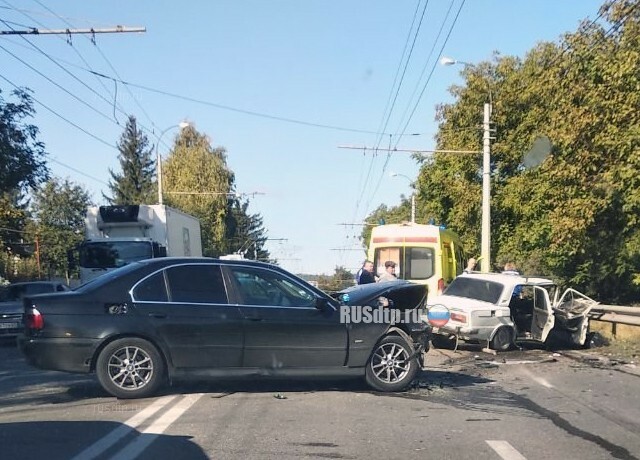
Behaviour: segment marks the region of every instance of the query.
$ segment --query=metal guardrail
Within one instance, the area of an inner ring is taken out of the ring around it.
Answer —
[[[609,305],[597,305],[592,308],[589,315],[591,319],[605,322],[635,326],[640,326],[640,307],[633,307]]]

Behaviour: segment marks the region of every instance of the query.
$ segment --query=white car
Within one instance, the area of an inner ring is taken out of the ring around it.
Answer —
[[[573,344],[583,346],[586,342],[589,323],[589,311],[598,302],[572,289],[568,289],[559,296],[560,290],[551,279],[523,276],[518,274],[476,273],[466,273],[454,279],[443,294],[429,299],[428,306],[442,305],[448,308],[450,315],[449,321],[443,326],[434,329],[434,340],[456,337],[462,340],[478,343],[486,342],[491,349],[503,351],[508,350],[515,341],[525,339],[546,342],[552,329]]]

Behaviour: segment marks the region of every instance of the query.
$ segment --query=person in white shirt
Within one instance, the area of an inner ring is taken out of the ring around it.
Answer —
[[[385,273],[384,273],[379,277],[378,282],[392,281],[397,280],[397,277],[395,273],[396,263],[392,261],[386,261],[385,264]]]

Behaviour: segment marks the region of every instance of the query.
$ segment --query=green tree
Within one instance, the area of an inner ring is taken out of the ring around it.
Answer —
[[[341,266],[336,266],[334,274],[330,276],[323,275],[318,278],[318,288],[326,292],[337,292],[354,285],[355,281],[354,279],[355,275],[343,267]]]
[[[32,100],[27,90],[17,90],[12,92],[13,102],[4,100],[0,89],[0,243],[1,251],[4,255],[0,268],[6,277],[5,262],[10,256],[6,248],[12,248],[11,254],[15,254],[15,249],[21,246],[24,240],[24,230],[27,220],[26,207],[28,203],[25,196],[30,190],[47,180],[49,173],[46,163],[46,155],[43,143],[38,140],[38,128],[27,121],[35,115]]]
[[[264,247],[267,240],[267,234],[263,223],[263,219],[259,213],[251,214],[248,212],[249,200],[243,199],[233,196],[228,199],[228,203],[230,207],[226,227],[228,250],[232,254],[240,251],[245,253],[247,258],[269,262],[276,262],[270,259],[270,254]]]
[[[436,138],[439,149],[480,150],[482,106],[490,97],[493,101],[492,119],[495,139],[492,143],[491,194],[492,260],[498,263],[513,259],[526,273],[547,274],[603,300],[637,299],[640,292],[640,175],[640,90],[640,12],[635,1],[606,2],[602,14],[610,24],[596,25],[585,21],[576,32],[566,34],[559,43],[540,43],[523,58],[495,55],[492,60],[463,70],[464,84],[450,88],[456,102],[439,107],[437,113],[440,128]],[[461,234],[468,252],[477,254],[479,249],[481,213],[481,156],[472,154],[436,154],[420,162],[418,206],[420,215],[431,215]],[[523,169],[523,157],[539,134],[548,136],[554,145],[551,154],[536,170]]]
[[[166,203],[200,219],[202,235],[204,255],[214,257],[230,253],[227,227],[231,206],[228,198],[233,197],[234,175],[226,164],[226,152],[224,148],[213,148],[208,137],[196,130],[193,126],[188,126],[178,135],[172,150],[163,164],[163,191]]]
[[[155,161],[152,156],[153,146],[149,146],[148,138],[138,127],[136,119],[132,114],[128,119],[123,133],[118,144],[121,173],[109,170],[111,177],[109,184],[112,197],[103,196],[113,205],[135,204],[150,204],[156,202]]]
[[[9,102],[5,101],[0,90],[0,193],[23,191],[36,187],[48,179],[48,170],[45,159],[46,155],[43,143],[37,139],[39,129],[26,121],[35,115],[32,100],[27,90],[16,90],[11,93],[17,102]]]
[[[84,236],[84,219],[87,207],[92,204],[88,192],[80,186],[65,179],[64,181],[54,178],[49,181],[39,190],[35,192],[32,209],[35,222],[33,240],[37,237],[40,244],[40,260],[44,271],[49,277],[56,276],[65,276],[69,282],[70,275],[68,267],[67,252],[81,242]]]

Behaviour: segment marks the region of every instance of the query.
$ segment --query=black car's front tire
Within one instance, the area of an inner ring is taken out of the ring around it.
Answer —
[[[122,399],[144,398],[153,395],[162,383],[165,371],[164,362],[156,347],[149,342],[139,338],[132,337],[119,339],[110,343],[101,351],[96,362],[96,373],[99,381],[103,388],[112,395]]]
[[[389,335],[382,338],[376,345],[370,357],[366,367],[366,383],[378,391],[389,392],[402,391],[410,385],[416,376],[419,369],[418,358],[415,354],[413,347],[405,338],[395,335]]]

